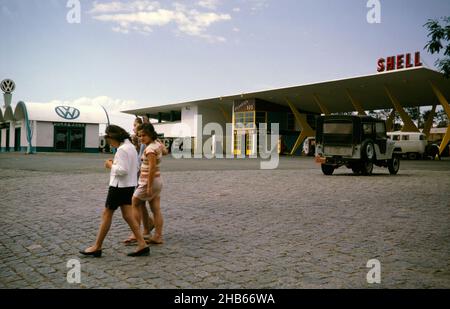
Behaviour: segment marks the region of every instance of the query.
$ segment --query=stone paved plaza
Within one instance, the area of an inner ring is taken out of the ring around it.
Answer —
[[[353,176],[348,169],[338,169],[332,177],[325,177],[311,158],[282,158],[278,170],[260,170],[258,160],[176,160],[170,157],[163,159],[163,181],[162,207],[165,220],[165,244],[151,247],[150,257],[130,258],[125,255],[135,248],[123,246],[122,241],[130,232],[119,211],[115,216],[111,230],[105,242],[102,259],[81,257],[78,253],[94,241],[107,192],[108,172],[103,167],[103,161],[110,157],[103,154],[0,154],[0,288],[296,288],[450,288],[450,161],[447,157],[440,161],[403,161],[399,174],[391,177],[386,169],[377,168],[373,177]],[[366,265],[369,259],[378,259],[381,264],[381,284],[369,284],[365,278],[369,270]],[[66,279],[69,259],[78,259],[81,264],[81,283],[69,284]]]

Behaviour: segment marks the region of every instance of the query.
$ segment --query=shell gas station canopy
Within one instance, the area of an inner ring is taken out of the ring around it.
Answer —
[[[352,101],[358,102],[364,110],[393,109],[392,96],[404,107],[439,105],[440,101],[434,90],[432,85],[448,100],[450,96],[450,79],[446,79],[441,73],[424,67],[415,67],[406,69],[387,71],[370,75],[283,88],[219,97],[132,110],[128,110],[123,112],[135,115],[157,114],[159,112],[165,112],[191,105],[217,105],[231,108],[234,101],[255,98],[281,105],[288,106],[288,100],[301,112],[318,114],[327,112],[332,113],[357,111]]]

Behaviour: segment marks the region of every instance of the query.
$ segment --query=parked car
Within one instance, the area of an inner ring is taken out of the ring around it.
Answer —
[[[316,137],[316,162],[321,164],[322,172],[326,175],[332,175],[335,169],[345,166],[351,169],[356,174],[371,175],[373,170],[373,166],[387,167],[391,174],[397,174],[400,166],[400,156],[394,153],[394,142],[387,138],[385,121],[366,116],[335,115],[331,116],[322,116],[317,118]]]
[[[427,139],[425,134],[417,132],[405,132],[398,131],[394,132],[388,132],[387,134],[389,138],[395,142],[395,147],[394,151],[399,154],[406,155],[408,159],[413,160],[424,157],[425,152],[428,144]]]

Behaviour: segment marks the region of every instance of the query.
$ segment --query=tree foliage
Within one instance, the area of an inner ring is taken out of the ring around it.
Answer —
[[[438,59],[435,64],[444,74],[446,78],[450,78],[450,17],[442,17],[443,24],[442,26],[438,20],[429,19],[427,23],[424,25],[429,31],[428,37],[430,38],[429,42],[426,44],[425,48],[432,54],[439,53],[444,49],[444,56],[442,59]]]

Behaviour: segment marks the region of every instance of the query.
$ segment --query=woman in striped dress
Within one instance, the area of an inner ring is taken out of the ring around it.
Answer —
[[[145,207],[145,202],[148,201],[152,212],[155,229],[154,235],[150,238],[149,242],[155,244],[162,244],[163,242],[162,236],[163,220],[160,208],[160,194],[163,187],[160,172],[160,164],[162,156],[167,153],[167,149],[165,147],[157,138],[157,134],[152,124],[150,123],[143,123],[138,130],[141,141],[146,147],[141,158],[142,163],[140,170],[140,174],[138,182],[138,187],[134,193],[132,202],[133,210],[137,220],[140,222],[141,211],[140,207]]]

